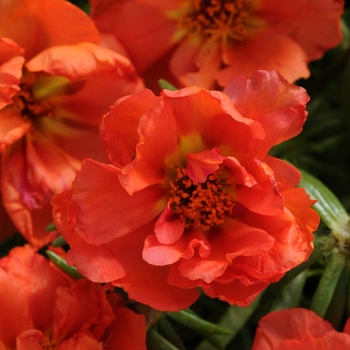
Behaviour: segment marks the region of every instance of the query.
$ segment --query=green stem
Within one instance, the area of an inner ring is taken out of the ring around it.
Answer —
[[[343,270],[346,262],[346,256],[335,247],[330,255],[330,256],[324,272],[322,276],[314,296],[311,303],[310,309],[317,313],[320,317],[324,317],[330,304],[334,294],[338,281]]]

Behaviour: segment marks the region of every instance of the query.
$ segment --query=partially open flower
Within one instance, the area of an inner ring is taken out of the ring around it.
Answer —
[[[93,23],[84,12],[67,2],[59,0],[18,0],[3,2],[0,6],[0,146],[2,167],[1,174],[1,189],[4,206],[17,228],[36,248],[51,242],[52,236],[46,234],[44,228],[51,222],[49,202],[52,195],[69,188],[83,159],[88,156],[101,160],[105,159],[104,148],[98,137],[98,127],[101,117],[116,98],[138,91],[144,86],[130,62],[124,57],[112,51],[98,46],[100,39],[99,34]]]
[[[101,139],[105,142],[111,164],[104,164],[87,158],[73,184],[73,189],[53,197],[55,224],[70,246],[67,258],[68,263],[76,266],[83,275],[96,282],[110,282],[125,289],[131,298],[161,310],[179,310],[187,307],[197,299],[199,286],[208,295],[242,306],[248,305],[267,285],[278,280],[289,270],[306,260],[313,249],[313,231],[318,227],[319,217],[309,206],[313,203],[302,188],[295,188],[301,178],[299,172],[287,163],[266,154],[272,146],[296,135],[300,132],[306,117],[305,104],[309,100],[305,90],[289,83],[276,72],[257,71],[251,79],[237,78],[228,85],[224,93],[189,87],[175,92],[164,90],[159,98],[148,90],[118,100],[103,119],[100,128]]]
[[[108,285],[103,286],[91,282],[85,279],[74,280],[54,267],[42,256],[35,252],[28,244],[27,246],[14,248],[8,255],[0,260],[0,306],[2,314],[0,321],[0,348],[5,349],[29,350],[36,349],[55,349],[59,350],[78,349],[100,350],[102,348],[108,350],[145,350],[145,320],[144,315],[138,315],[126,307],[122,297],[114,293],[106,294],[112,290]]]
[[[275,69],[290,81],[309,77],[308,62],[319,58],[329,49],[336,46],[341,40],[340,19],[344,4],[344,0],[324,0],[316,1],[302,0],[294,1],[272,0],[169,0],[165,1],[145,0],[90,0],[92,5],[92,17],[102,32],[113,33],[125,48],[138,70],[151,80],[168,77],[165,72],[169,69],[178,82],[186,86],[195,85],[204,88],[213,88],[215,82],[224,87],[232,78],[242,74],[249,77],[256,69]]]
[[[346,350],[350,348],[350,318],[346,324],[343,333],[337,332],[329,322],[320,317],[312,311],[306,309],[297,308],[284,310],[271,313],[265,316],[260,320],[254,341],[252,350],[321,350]]]

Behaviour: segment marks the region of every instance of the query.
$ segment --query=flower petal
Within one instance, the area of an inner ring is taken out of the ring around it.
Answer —
[[[3,269],[0,269],[0,305],[3,315],[7,315],[10,317],[0,317],[0,344],[4,349],[9,348],[15,348],[16,337],[24,331],[33,328],[33,324],[30,317],[28,304],[24,292]],[[21,317],[17,317],[16,315],[21,315]]]
[[[126,191],[119,183],[118,179],[119,171],[112,166],[96,162],[87,158],[83,164],[81,170],[73,184],[74,191],[72,198],[73,202],[78,206],[78,211],[76,221],[76,229],[88,244],[102,244],[132,232],[146,224],[155,218],[162,210],[162,201],[166,190],[156,186],[149,187],[130,196]],[[138,220],[135,220],[135,209],[137,213]]]
[[[21,47],[14,41],[10,38],[6,37],[2,37],[0,34],[0,65],[1,65],[15,57],[22,56],[24,49]]]
[[[20,80],[22,73],[22,69],[24,61],[24,57],[16,56],[7,61],[0,66],[0,109],[1,109],[8,105],[12,103],[12,98],[20,89],[20,85],[19,87]]]
[[[235,193],[237,201],[242,204],[251,211],[265,215],[275,215],[283,213],[283,199],[275,182],[274,175],[271,169],[265,164],[255,159],[248,168],[249,172],[253,175],[257,183],[252,186],[235,185]]]
[[[95,44],[86,42],[70,45],[65,45],[50,47],[42,51],[26,63],[26,68],[33,72],[43,71],[56,76],[63,76],[72,80],[79,79],[100,71],[110,71],[118,69],[120,75],[128,71],[132,71],[132,67],[126,58],[115,52],[105,48],[100,47]]]
[[[71,201],[71,191],[66,191],[61,194],[54,196],[51,203],[54,207],[53,214],[55,224],[65,240],[69,243],[71,249],[68,251],[66,259],[68,264],[75,266],[82,275],[97,283],[103,283],[115,280],[124,277],[133,267],[140,257],[145,237],[152,231],[153,223],[147,227],[144,226],[139,230],[131,234],[120,237],[112,241],[108,242],[108,245],[100,244],[101,245],[88,244],[75,230],[74,226],[78,209],[75,204]]]
[[[127,308],[122,306],[118,306],[115,312],[117,319],[113,321],[104,337],[107,341],[108,345],[110,349],[127,350],[133,349],[134,350],[146,350],[146,331],[145,316],[142,314],[138,314]]]
[[[279,71],[288,81],[292,82],[300,78],[305,78],[309,77],[310,73],[307,66],[308,58],[301,46],[294,40],[288,36],[277,33],[270,30],[263,30],[247,40],[240,42],[235,42],[235,46],[230,46],[224,47],[224,61],[228,67],[219,71],[216,75],[219,85],[226,86],[230,80],[240,75],[247,76],[251,76],[257,70],[262,69]]]
[[[209,41],[205,43],[198,38],[189,36],[182,41],[181,42],[172,56],[169,62],[170,70],[181,83],[186,86],[198,86],[205,89],[213,88],[215,80],[215,76],[221,65],[221,54],[219,44],[217,41]]]
[[[268,0],[264,2],[264,6],[261,10],[260,15],[277,32],[288,35],[301,45],[307,54],[309,60],[319,59],[327,50],[334,47],[340,43],[342,36],[340,25],[340,19],[344,9],[344,1],[322,0],[316,2],[304,0],[299,0],[286,4],[286,6],[280,6],[279,0]]]
[[[101,14],[102,10],[98,10],[94,11],[94,5],[92,9],[92,15],[95,22],[100,31],[104,32],[113,33],[116,37],[126,49],[132,61],[141,73],[172,47],[174,41],[173,36],[176,30],[176,23],[165,16],[161,9],[151,6],[144,5],[138,1],[125,1],[113,2],[113,6],[107,6],[108,10]],[[135,41],[138,45],[134,45]]]
[[[128,276],[123,279],[112,282],[117,286],[122,287],[128,294],[130,298],[150,306],[161,311],[178,311],[186,308],[196,301],[199,296],[199,291],[195,288],[185,290],[168,284],[167,277],[170,269],[166,266],[152,266],[141,260],[139,262]]]
[[[302,340],[308,334],[315,338],[321,338],[327,333],[334,330],[331,324],[327,321],[318,316],[313,311],[298,308],[292,309],[282,310],[268,314],[259,321],[259,327],[254,341],[253,348],[254,350],[263,349],[277,349],[283,340],[288,339]]]
[[[178,217],[174,216],[172,212],[168,202],[167,206],[163,212],[159,217],[155,225],[154,230],[156,236],[159,243],[166,244],[171,244],[176,242],[182,235],[184,231],[185,227],[185,221]]]
[[[137,131],[138,125],[142,116],[158,99],[150,90],[146,89],[137,93],[133,96],[127,96],[116,101],[110,111],[102,119],[100,127],[100,132],[101,138],[104,142],[110,159],[113,164],[119,168],[122,168],[126,166],[134,160],[136,151],[135,149],[141,137]]]
[[[36,350],[41,350],[43,346],[39,345],[45,340],[45,336],[44,335],[41,331],[35,329],[31,329],[25,331],[18,336],[16,340],[16,349],[19,350],[25,350],[29,349]]]
[[[150,94],[146,91],[123,100],[112,108],[111,112],[104,118],[101,129],[105,131],[105,125],[111,126],[118,134],[122,133],[122,140],[118,139],[121,144],[124,138],[130,135],[132,136],[128,143],[133,142],[130,146],[134,146],[135,148],[124,147],[123,153],[119,152],[112,155],[124,162],[129,158],[131,162],[126,164],[120,173],[119,177],[121,184],[125,187],[130,195],[151,185],[162,183],[165,173],[165,159],[177,152],[177,141],[175,121],[171,110],[168,105],[160,101],[151,108],[147,110],[141,115],[135,113],[142,113],[143,109],[151,102],[143,100]],[[124,110],[127,114],[128,118],[131,118],[132,123],[123,124],[124,130],[117,129],[117,126],[122,122],[120,114],[124,116]],[[135,121],[139,122],[136,130],[138,134],[138,140],[134,132],[128,126],[133,126]],[[111,145],[115,149],[115,143],[108,144],[108,150]],[[109,139],[115,133],[106,135]],[[130,158],[125,154],[130,152]],[[130,117],[130,111],[134,112]],[[101,132],[105,135],[104,131]]]
[[[0,110],[0,153],[4,152],[4,151],[14,143],[22,138],[32,125],[30,121],[22,119],[21,115],[16,112],[9,110]]]
[[[253,152],[263,157],[272,146],[289,139],[300,133],[307,114],[305,107],[309,99],[308,95],[304,89],[295,85],[288,83],[278,72],[261,70],[254,73],[251,78],[245,78],[241,76],[231,81],[224,90],[231,100],[239,113],[248,118],[259,121],[265,130],[265,137],[261,142],[257,144]],[[247,103],[248,99],[251,102]]]
[[[59,0],[52,0],[49,2],[42,0],[33,1],[29,0],[15,0],[11,1],[2,2],[0,6],[0,21],[1,25],[0,36],[4,36],[12,39],[25,50],[24,56],[28,59],[50,46],[74,44],[85,41],[96,43],[100,40],[98,32],[90,18],[81,10],[77,7],[67,2]],[[45,33],[42,35],[37,35],[37,33]]]
[[[196,153],[205,149],[219,148],[223,156],[229,156],[234,155],[239,159],[259,141],[264,138],[264,131],[259,123],[244,117],[236,110],[232,102],[227,95],[217,91],[212,91],[202,90],[196,87],[190,87],[175,91],[164,90],[162,93],[166,102],[170,104],[177,123],[177,131],[183,140],[185,140],[183,148],[186,153]],[[232,137],[232,130],[235,130],[234,137]]]
[[[224,158],[220,154],[220,150],[217,148],[210,150],[206,150],[201,152],[195,153],[187,153],[187,165],[186,169],[189,177],[194,183],[204,183],[207,179],[208,175],[213,173],[220,168],[218,164],[222,164]]]

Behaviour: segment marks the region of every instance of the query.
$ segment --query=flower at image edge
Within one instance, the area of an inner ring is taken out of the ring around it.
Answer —
[[[313,250],[313,231],[318,227],[319,217],[310,207],[313,203],[303,189],[295,187],[301,178],[299,172],[289,164],[267,154],[271,147],[300,133],[306,118],[305,104],[309,101],[305,90],[289,83],[274,71],[258,71],[249,79],[241,77],[233,80],[226,88],[224,93],[189,87],[175,92],[164,90],[158,98],[149,89],[117,101],[102,121],[99,131],[112,164],[105,164],[86,158],[73,184],[72,190],[53,197],[54,219],[57,228],[70,245],[66,262],[77,267],[80,273],[95,282],[111,282],[127,291],[130,298],[161,310],[178,310],[186,308],[198,298],[198,286],[208,295],[241,306],[246,306],[269,284],[278,280],[288,271],[306,260]]]
[[[145,319],[143,315],[138,315],[125,306],[125,302],[121,296],[111,292],[111,286],[92,283],[86,279],[74,280],[50,264],[48,260],[36,253],[31,246],[27,245],[23,247],[17,247],[10,251],[8,255],[0,260],[0,306],[2,313],[0,320],[0,347],[6,349],[30,350],[35,349],[55,349],[59,350],[74,349],[100,350],[102,345],[105,350],[125,349],[145,350]]]
[[[91,0],[91,16],[101,32],[111,34],[121,43],[140,74],[151,84],[160,78],[175,79],[174,84],[188,86],[194,85],[204,88],[213,88],[218,84],[223,87],[233,78],[239,75],[250,76],[256,69],[271,69],[279,71],[286,79],[292,82],[300,78],[307,78],[310,74],[307,65],[310,61],[321,58],[325,52],[339,44],[342,38],[340,23],[344,5],[344,0],[329,0],[315,1],[303,0],[287,2],[280,0],[227,0],[223,1],[189,0],[180,1],[176,0],[161,1],[147,0],[140,1],[136,0],[109,1]]]
[[[4,207],[17,229],[34,247],[38,248],[52,241],[57,232],[45,233],[45,227],[52,222],[49,202],[52,195],[69,188],[84,158],[89,156],[102,161],[106,160],[105,151],[98,134],[98,127],[101,119],[115,99],[141,90],[144,86],[130,62],[124,57],[115,52],[98,46],[101,38],[91,19],[82,11],[68,2],[57,0],[43,1],[20,0],[11,2],[5,2],[0,5],[0,133],[1,171],[1,190]],[[45,32],[45,36],[37,35]]]
[[[335,330],[331,324],[310,310],[298,308],[290,309],[273,312],[265,316],[259,321],[259,325],[256,334],[253,345],[252,350],[317,350],[321,349],[328,350],[346,350],[350,348],[350,318],[347,322],[342,333]]]

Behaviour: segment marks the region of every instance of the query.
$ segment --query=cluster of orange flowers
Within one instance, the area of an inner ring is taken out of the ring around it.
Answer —
[[[198,298],[200,289],[210,297],[241,306],[249,305],[268,285],[281,279],[285,273],[308,259],[313,249],[313,232],[318,228],[319,216],[310,206],[314,203],[302,188],[295,188],[301,176],[293,166],[267,154],[272,147],[299,134],[307,116],[306,107],[309,97],[304,89],[292,84],[296,79],[309,76],[307,64],[341,41],[340,20],[344,5],[342,0],[307,1],[257,0],[91,0],[91,16],[64,0],[14,0],[0,2],[0,135],[1,171],[0,238],[6,238],[19,231],[28,243],[0,259],[0,349],[145,349],[146,318],[126,307],[126,301],[113,291],[114,287],[124,288],[130,299],[161,311],[179,311],[192,305]],[[51,248],[85,277],[77,280],[64,273],[38,253],[39,248],[50,245],[60,234],[69,245],[69,250]],[[269,345],[254,345],[254,349],[292,349],[267,331],[272,319],[261,323],[256,341]],[[306,332],[308,342],[336,333],[326,324],[321,335]],[[159,78],[181,88],[176,91],[158,88]],[[349,332],[345,332],[340,343],[349,345]],[[57,229],[48,233],[45,229],[53,220]]]

